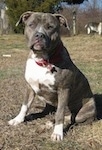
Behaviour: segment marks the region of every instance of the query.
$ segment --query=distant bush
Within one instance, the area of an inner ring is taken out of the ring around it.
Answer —
[[[20,16],[20,15],[26,11],[36,11],[43,12],[41,11],[46,12],[50,12],[54,9],[52,8],[61,0],[7,0],[6,3],[6,4],[8,8],[7,12],[9,19],[10,23],[12,26],[12,30],[16,33],[23,32],[23,31],[21,27],[23,25],[19,25],[19,27],[16,27],[15,25],[18,20]]]

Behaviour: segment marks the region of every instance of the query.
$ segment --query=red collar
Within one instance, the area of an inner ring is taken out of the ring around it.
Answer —
[[[44,67],[48,67],[51,71],[53,64],[59,63],[62,59],[61,51],[62,51],[63,46],[62,41],[56,48],[54,53],[50,56],[49,60],[43,59],[42,59],[38,61],[36,61],[37,65]]]
[[[38,64],[37,65],[45,67],[49,65],[49,61],[44,59],[42,59],[38,61],[34,61]]]

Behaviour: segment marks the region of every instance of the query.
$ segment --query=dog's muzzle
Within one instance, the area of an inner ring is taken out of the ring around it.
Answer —
[[[32,38],[30,46],[30,49],[39,51],[44,50],[46,50],[48,47],[50,43],[50,40],[48,36],[40,32],[37,32]]]

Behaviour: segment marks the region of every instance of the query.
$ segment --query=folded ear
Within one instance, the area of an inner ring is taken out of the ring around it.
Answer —
[[[68,30],[70,30],[67,20],[63,15],[59,14],[53,14],[59,21],[60,22],[60,26],[64,25]]]
[[[31,15],[31,14],[35,12],[29,11],[26,12],[24,12],[20,17],[16,24],[17,27],[20,23],[24,22],[25,24],[27,20]]]

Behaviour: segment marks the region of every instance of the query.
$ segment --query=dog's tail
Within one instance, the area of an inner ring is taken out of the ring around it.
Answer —
[[[84,27],[84,28],[88,28],[89,26],[87,23]]]
[[[102,94],[95,94],[94,96],[95,100],[96,110],[96,117],[98,120],[102,119]]]

